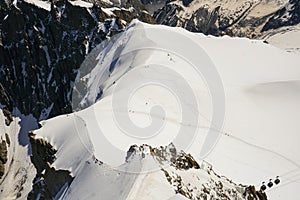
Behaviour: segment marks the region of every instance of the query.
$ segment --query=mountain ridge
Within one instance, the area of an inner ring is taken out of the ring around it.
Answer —
[[[154,17],[159,24],[163,24],[171,26],[178,26],[194,32],[201,32],[206,34],[219,35],[226,35],[253,38],[259,38],[264,35],[269,31],[285,26],[290,26],[298,24],[300,23],[299,14],[299,1],[289,0],[291,1],[265,1],[257,0],[249,1],[251,0],[241,1],[223,1],[219,2],[205,1],[189,1],[187,2],[178,0],[176,1],[170,1],[165,4],[165,6],[155,12]]]
[[[1,183],[9,183],[0,186],[6,189],[0,195],[9,198],[26,198],[30,190],[29,198],[36,199],[40,194],[50,199],[62,195],[67,199],[77,195],[93,198],[87,194],[76,191],[77,186],[96,182],[99,174],[105,181],[99,183],[101,189],[107,187],[104,182],[116,181],[110,186],[117,191],[128,180],[128,186],[120,196],[126,198],[128,192],[132,197],[145,194],[134,189],[144,180],[151,182],[147,176],[131,177],[127,175],[120,178],[118,172],[103,164],[107,161],[102,158],[97,143],[105,140],[79,140],[93,132],[93,139],[98,139],[91,126],[88,116],[101,117],[102,124],[110,126],[110,117],[104,117],[100,114],[109,114],[109,109],[102,109],[98,116],[88,112],[103,106],[108,106],[107,101],[111,96],[112,89],[116,86],[122,77],[114,76],[121,64],[117,62],[108,62],[115,57],[106,56],[107,52],[112,53],[113,49],[109,49],[104,56],[96,57],[92,67],[101,61],[111,67],[105,69],[108,80],[103,79],[100,86],[94,92],[99,95],[89,103],[95,103],[95,107],[89,108],[76,117],[76,126],[82,128],[81,135],[76,132],[77,142],[85,142],[87,148],[95,145],[97,156],[87,151],[67,145],[60,140],[73,141],[65,136],[74,130],[74,122],[68,124],[73,114],[61,115],[72,112],[72,91],[79,68],[91,50],[104,40],[124,31],[129,34],[128,29],[136,27],[160,30],[161,35],[166,27],[158,25],[154,27],[135,21],[128,27],[129,22],[135,18],[154,24],[152,16],[147,12],[133,1],[123,8],[114,7],[109,3],[95,2],[95,5],[79,1],[53,1],[45,6],[29,1],[0,2],[0,107],[1,111],[0,168]],[[296,193],[297,181],[297,174],[293,178],[293,172],[297,173],[298,160],[297,151],[295,131],[298,126],[297,106],[299,79],[298,72],[299,60],[296,54],[287,52],[266,44],[268,40],[267,36],[274,34],[281,35],[282,27],[284,33],[291,33],[297,23],[298,1],[290,1],[293,5],[287,4],[268,17],[268,21],[264,26],[266,35],[260,35],[261,26],[254,31],[255,35],[246,27],[257,21],[240,21],[241,12],[234,20],[237,24],[233,31],[229,30],[226,13],[222,22],[226,30],[220,29],[214,23],[222,9],[213,6],[196,9],[194,19],[199,15],[206,16],[202,32],[218,35],[228,34],[233,36],[262,37],[267,41],[237,38],[206,36],[202,34],[193,34],[178,28],[171,29],[178,34],[185,35],[201,46],[217,66],[223,81],[227,98],[227,123],[224,130],[216,130],[220,136],[220,142],[209,158],[216,171],[234,178],[234,182],[247,182],[246,186],[237,186],[242,191],[228,193],[227,189],[219,184],[217,175],[210,171],[215,180],[206,182],[204,187],[194,184],[188,186],[190,175],[180,173],[185,170],[193,170],[210,165],[196,161],[199,146],[186,153],[176,150],[177,157],[164,147],[154,148],[154,144],[144,145],[138,144],[129,149],[129,153],[134,153],[139,161],[145,159],[139,148],[156,149],[149,155],[155,158],[158,163],[170,165],[168,169],[163,169],[159,175],[149,176],[157,181],[162,181],[166,196],[177,192],[183,198],[207,198],[213,196],[240,195],[243,200],[245,190],[248,198],[261,198],[255,188],[259,188],[261,180],[279,175],[283,175],[282,180],[290,191],[278,187],[266,192],[277,199],[279,193],[289,197]],[[148,62],[148,58],[160,63],[176,67],[180,58],[169,52],[157,52],[152,55],[145,51],[144,57],[138,56],[131,59],[122,55],[119,61],[130,60],[123,63]],[[88,158],[84,164],[77,166],[84,166],[83,175],[75,180],[81,182],[72,186],[75,172],[82,170],[77,167],[67,167],[62,152],[64,144],[72,152],[78,153],[73,166],[82,158]],[[137,116],[147,117],[147,110],[143,110],[145,106],[153,106],[153,101],[138,97],[140,107],[128,109],[129,115],[137,119]],[[162,10],[171,5],[162,16],[183,11],[186,6],[193,5],[193,1],[184,1],[185,6],[177,1],[167,2]],[[209,112],[206,90],[201,91],[202,112]],[[142,165],[135,166],[130,160],[120,171],[144,170]],[[131,37],[142,46],[149,43],[148,33],[139,38]],[[160,117],[165,121],[188,126],[175,117]],[[167,19],[167,25],[177,26],[182,16]],[[61,128],[44,133],[44,125],[53,121],[52,126]],[[61,177],[55,186],[47,189],[47,185],[59,173]],[[38,121],[42,124],[36,135],[31,134],[27,138],[27,131],[38,128]],[[102,191],[116,200],[118,194],[108,191]],[[270,133],[276,133],[278,140],[269,141]],[[258,163],[253,157],[252,153],[262,156]],[[187,175],[189,180],[181,180],[176,176]],[[120,56],[124,45],[120,45],[120,51],[116,51],[116,57]],[[151,187],[153,193],[158,198],[157,187]],[[101,169],[90,167],[91,162],[97,164]],[[258,20],[258,25],[266,22],[264,17]],[[169,34],[167,38],[177,42],[173,35]],[[149,62],[145,68],[151,70],[153,66]],[[201,131],[206,130],[208,125],[200,126]],[[196,25],[190,20],[191,24],[186,23],[190,28]],[[111,172],[113,176],[104,176],[107,171]],[[244,161],[243,156],[252,152]],[[237,187],[226,179],[230,186]],[[249,179],[251,172],[256,175]],[[246,5],[242,13],[247,13]],[[244,25],[247,29],[239,31]],[[201,81],[197,79],[192,85]],[[166,153],[165,157],[157,156]],[[202,122],[208,120],[201,117]],[[229,163],[236,167],[228,167]],[[169,131],[170,135],[177,132]],[[66,123],[60,126],[60,121]],[[160,38],[151,38],[155,41]],[[186,66],[184,61],[181,66]],[[237,107],[239,111],[233,110]]]

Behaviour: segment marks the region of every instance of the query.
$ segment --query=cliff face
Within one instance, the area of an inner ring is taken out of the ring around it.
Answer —
[[[299,1],[295,0],[283,1],[278,1],[274,0],[270,1],[254,0],[222,1],[216,1],[214,2],[206,0],[202,1],[190,0],[178,0],[174,1],[168,1],[163,8],[157,10],[153,15],[157,22],[158,23],[171,26],[178,26],[194,32],[201,32],[206,34],[219,35],[225,35],[255,38],[265,35],[265,31],[281,28],[279,27],[295,25],[300,23],[300,18]]]
[[[50,166],[54,161],[56,157],[55,155],[56,151],[51,144],[46,141],[42,139],[36,139],[32,133],[29,133],[30,141],[32,148],[32,153],[31,160],[37,170],[37,173],[35,178],[33,181],[32,191],[28,195],[28,199],[53,199],[57,194],[63,187],[68,187],[71,183],[73,179],[69,171],[65,170],[57,170],[53,167]]]
[[[4,174],[5,170],[5,165],[7,162],[7,144],[6,140],[2,140],[1,138],[0,145],[0,180]]]
[[[45,119],[59,114],[71,112],[71,89],[78,69],[87,54],[92,49],[107,37],[123,29],[126,24],[134,18],[139,18],[144,21],[154,22],[151,16],[144,12],[138,12],[133,9],[116,9],[110,12],[98,5],[89,4],[85,5],[78,5],[68,1],[60,0],[51,3],[44,1],[43,6],[31,4],[24,1],[17,1],[17,3],[8,5],[5,1],[0,1],[0,102],[6,109],[11,111],[13,107],[17,107],[23,114],[28,114],[32,113],[37,119]]]
[[[271,29],[277,29],[284,26],[292,26],[300,23],[300,1],[298,0],[290,0],[289,3],[282,8],[275,12],[274,14],[268,21],[263,28],[262,31],[267,31]]]

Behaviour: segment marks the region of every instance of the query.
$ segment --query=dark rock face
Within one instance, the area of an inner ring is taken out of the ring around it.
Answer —
[[[146,13],[131,12],[125,9],[115,11],[114,16],[108,16],[99,6],[95,5],[90,8],[76,6],[65,0],[60,0],[51,2],[51,10],[49,11],[32,4],[27,3],[23,1],[17,1],[16,6],[12,5],[7,5],[4,1],[0,1],[0,103],[6,109],[11,111],[13,107],[17,107],[23,114],[28,114],[32,113],[38,120],[46,119],[61,114],[71,112],[71,89],[79,67],[87,53],[107,37],[123,29],[124,25],[121,20],[129,22],[134,18],[140,17],[144,21],[154,22],[151,16]]]
[[[269,7],[268,3],[249,1],[241,1],[240,5],[236,8],[231,8],[221,2],[218,4],[202,4],[201,0],[197,3],[201,4],[197,9],[192,12],[190,6],[194,6],[195,1],[191,0],[176,0],[176,4],[172,1],[167,2],[164,7],[161,8],[156,11],[153,16],[157,23],[172,26],[176,26],[181,27],[193,32],[199,32],[216,36],[225,35],[253,38],[256,38],[263,35],[266,30],[275,29],[285,26],[295,25],[300,23],[300,4],[298,0],[291,0],[285,5],[280,5],[274,12],[268,13],[260,13],[258,16],[250,14],[251,12],[256,13],[261,11],[255,10],[259,6]]]
[[[217,35],[219,32],[218,28],[216,24],[216,23],[218,19],[218,11],[220,7],[216,7],[212,12],[209,12],[207,9],[201,8],[196,11],[189,20],[185,22],[183,26],[188,30],[194,32],[201,32],[207,34]]]
[[[154,158],[160,162],[168,162],[173,166],[178,169],[182,170],[186,170],[194,168],[195,169],[199,169],[200,167],[199,165],[190,154],[186,154],[186,153],[182,151],[178,152],[177,151],[174,145],[172,143],[165,147],[153,148],[151,150],[152,156],[153,154]]]
[[[1,179],[5,172],[5,165],[7,161],[7,144],[5,140],[1,140],[0,143],[0,179]]]
[[[46,163],[53,163],[55,159],[55,155],[56,151],[52,146],[52,145],[44,140],[40,139],[35,139],[35,135],[33,133],[29,133],[30,142],[32,147],[32,153],[31,160],[35,167],[37,171],[37,174],[41,174],[46,168],[48,164]]]
[[[160,11],[155,12],[153,16],[157,23],[174,27],[177,26],[177,25],[180,20],[180,18],[176,14],[184,9],[178,5],[172,4],[166,4],[164,7],[159,10]]]
[[[53,167],[50,166],[54,161],[56,157],[55,156],[56,151],[51,144],[42,139],[35,139],[34,134],[30,133],[30,141],[32,148],[32,154],[31,158],[32,162],[37,170],[37,174],[33,182],[33,187],[32,191],[28,195],[28,199],[38,199],[39,196],[41,200],[42,199],[53,199],[60,190],[64,187],[68,187],[71,183],[73,179],[69,171],[65,170],[57,170]]]
[[[5,122],[6,125],[9,126],[13,120],[13,118],[12,114],[8,109],[4,108],[2,111],[5,117],[6,117]]]
[[[74,69],[79,66],[85,55],[85,47],[84,42],[87,42],[87,36],[92,35],[91,42],[91,46],[96,45],[94,41],[100,42],[105,35],[101,32],[96,36],[92,36],[98,32],[92,29],[96,24],[90,15],[81,8],[73,7],[67,2],[63,5],[58,5],[64,2],[58,2],[57,9],[65,6],[64,16],[70,16],[58,18],[55,8],[50,13],[44,10],[23,2],[17,4],[20,10],[13,6],[8,10],[6,19],[1,23],[3,46],[0,47],[1,73],[1,82],[5,89],[7,94],[18,108],[25,114],[33,113],[38,119],[44,119],[48,117],[47,109],[51,110],[50,116],[60,113],[70,112],[68,92],[72,86],[72,81],[75,77],[75,73]],[[75,17],[76,12],[82,12],[82,17]],[[73,20],[69,20],[72,16]]]
[[[163,7],[164,7],[164,6],[168,0],[136,0],[140,3],[137,4],[141,4],[143,5],[143,9],[147,10],[147,12],[149,12],[152,16],[153,14],[153,13]]]
[[[267,200],[267,196],[265,192],[261,191],[256,191],[255,187],[253,186],[248,186],[245,191],[245,196],[249,197],[246,199],[253,200]]]
[[[178,169],[182,169],[187,170],[192,168],[199,169],[200,167],[199,165],[190,154],[187,154],[183,152],[180,152],[177,156],[175,162],[174,160],[173,165],[177,167]]]
[[[277,11],[269,20],[265,25],[263,28],[263,31],[266,31],[272,29],[276,29],[285,26],[290,26],[295,25],[300,23],[300,1],[298,0],[292,0],[288,1],[290,2],[289,6],[287,6]]]
[[[188,6],[193,0],[182,0],[182,2],[184,6]]]

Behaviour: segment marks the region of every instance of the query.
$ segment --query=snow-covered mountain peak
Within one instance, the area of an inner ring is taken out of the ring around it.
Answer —
[[[66,199],[85,194],[97,194],[97,188],[84,188],[85,192],[80,189],[82,185],[89,185],[94,182],[100,185],[109,184],[109,188],[124,187],[124,181],[128,184],[120,194],[110,194],[109,190],[105,195],[128,199],[157,197],[157,187],[146,187],[150,180],[159,180],[159,186],[164,192],[158,193],[167,198],[176,191],[186,197],[192,199],[204,193],[215,197],[219,195],[205,192],[209,187],[211,191],[216,191],[220,181],[229,188],[218,194],[236,195],[237,199],[245,198],[242,194],[247,187],[232,184],[230,180],[219,177],[212,171],[212,166],[218,171],[237,182],[260,187],[261,182],[280,175],[288,181],[289,189],[280,193],[289,196],[297,184],[290,179],[300,160],[291,149],[299,147],[294,137],[299,127],[297,120],[299,116],[298,107],[299,55],[289,53],[266,44],[262,41],[224,37],[218,38],[201,34],[193,34],[179,28],[172,28],[159,25],[148,25],[135,20],[125,31],[111,41],[96,48],[87,57],[82,65],[83,69],[75,84],[77,102],[83,102],[84,108],[77,107],[77,112],[57,117],[44,122],[41,129],[35,131],[36,138],[43,138],[55,147],[57,159],[50,165],[56,169],[70,170],[74,179],[69,187],[64,188]],[[222,112],[222,108],[226,110],[224,127],[212,122],[214,118],[214,111]],[[280,186],[267,190],[267,194],[278,199]],[[276,108],[289,115],[278,115],[273,113],[272,108]],[[179,190],[182,184],[176,176],[181,176],[185,186],[184,191]],[[203,148],[207,154],[206,162],[202,162]],[[199,177],[198,172],[204,176],[203,182],[197,182]],[[193,66],[200,67],[203,76],[196,71]],[[276,134],[281,140],[269,140]],[[226,99],[213,103],[214,99],[221,100],[224,93]],[[281,137],[282,130],[290,136]],[[188,111],[187,119],[182,111]],[[203,187],[207,183],[213,178],[212,183]],[[165,146],[172,143],[176,146],[176,151],[173,145]],[[290,146],[279,145],[283,142]],[[288,85],[295,86],[287,90]],[[189,183],[197,188],[189,187]],[[248,188],[252,193],[255,189]],[[147,193],[148,188],[153,192]],[[90,173],[98,175],[93,177]],[[207,73],[207,68],[212,74]],[[151,193],[149,197],[144,196]]]
[[[219,137],[219,133],[209,128],[212,124],[217,129],[221,129],[224,112],[224,92],[222,82],[214,64],[199,43],[194,42],[196,36],[183,29],[173,29],[162,26],[152,26],[134,20],[126,30],[104,45],[93,50],[83,63],[73,91],[73,102],[75,102],[75,110],[80,110],[82,105],[88,108],[76,114],[84,119],[91,114],[96,120],[90,125],[87,121],[87,129],[92,135],[95,148],[95,153],[102,157],[100,141],[107,141],[113,147],[111,151],[122,156],[130,144],[168,145],[171,141],[179,149],[184,150],[188,149],[198,131],[198,122],[207,128],[202,132],[212,132],[206,140],[201,156],[206,156]],[[204,118],[198,111],[203,101],[208,102],[202,111],[210,113]],[[113,120],[109,123],[101,124],[103,118]],[[119,143],[115,138],[122,138]],[[98,139],[104,135],[106,139]],[[175,42],[182,41],[185,45]],[[98,127],[96,132],[92,127]],[[212,107],[219,107],[213,111]],[[169,40],[163,38],[168,36]],[[104,108],[105,111],[98,112]],[[104,115],[112,116],[108,118]]]
[[[299,46],[300,0],[294,0],[128,0],[6,0],[0,2],[0,199],[131,199],[248,199],[271,200],[294,199],[298,196],[300,166],[299,125],[300,111],[300,70]],[[191,31],[217,35],[244,36],[264,40],[252,40],[244,38],[216,37],[193,33],[182,29],[142,23],[134,18],[150,23],[159,23],[171,26],[179,26]],[[286,50],[279,49],[270,45],[276,45]]]
[[[49,119],[40,123],[42,127],[29,135],[32,148],[32,161],[38,173],[33,182],[33,189],[29,196],[33,199],[38,196],[65,199],[97,199],[100,194],[107,199],[166,199],[175,197],[192,199],[219,198],[246,199],[250,196],[265,199],[264,192],[258,190],[262,182],[279,176],[283,183],[266,189],[266,193],[274,200],[284,196],[289,199],[298,194],[299,155],[298,135],[300,114],[299,109],[299,65],[299,55],[286,52],[260,41],[242,38],[216,37],[191,33],[180,28],[172,28],[159,25],[148,25],[135,20],[124,32],[104,44],[98,46],[86,57],[73,91],[78,104],[76,112]],[[226,175],[227,179],[217,174]]]

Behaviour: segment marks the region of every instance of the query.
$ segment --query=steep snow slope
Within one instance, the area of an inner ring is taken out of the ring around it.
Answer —
[[[99,191],[107,197],[126,199],[137,198],[148,193],[151,198],[174,195],[167,187],[168,183],[156,172],[162,167],[148,157],[123,164],[127,149],[133,144],[148,144],[154,146],[167,145],[172,141],[178,149],[191,153],[198,160],[204,159],[213,165],[216,171],[229,177],[235,182],[260,186],[261,182],[280,175],[281,183],[266,190],[271,199],[295,199],[298,195],[300,167],[299,125],[300,109],[300,60],[299,54],[291,54],[266,44],[261,41],[226,37],[218,38],[189,33],[183,29],[149,25],[134,21],[125,32],[113,39],[111,43],[96,47],[83,64],[73,95],[75,113],[54,118],[41,123],[43,127],[35,132],[37,138],[44,138],[57,148],[57,158],[53,164],[54,168],[70,170],[75,178],[70,187],[63,191],[62,198],[69,199],[76,197],[81,199],[96,198]],[[148,188],[147,193],[141,193],[141,185],[149,183],[148,174],[158,186]],[[100,163],[100,168],[93,167],[92,162]],[[188,172],[188,179],[194,176],[192,172]],[[163,188],[164,192],[156,189]]]
[[[32,188],[32,182],[35,176],[36,171],[33,165],[30,160],[29,153],[30,155],[29,140],[28,142],[27,131],[37,128],[37,124],[35,119],[31,115],[27,116],[21,115],[16,109],[14,113],[20,117],[14,117],[12,121],[8,127],[5,123],[6,118],[3,114],[2,109],[0,111],[0,129],[1,155],[1,163],[3,159],[4,152],[2,148],[5,146],[7,155],[6,158],[6,162],[4,166],[4,173],[0,180],[0,199],[18,199],[16,198],[26,199],[28,194]]]

